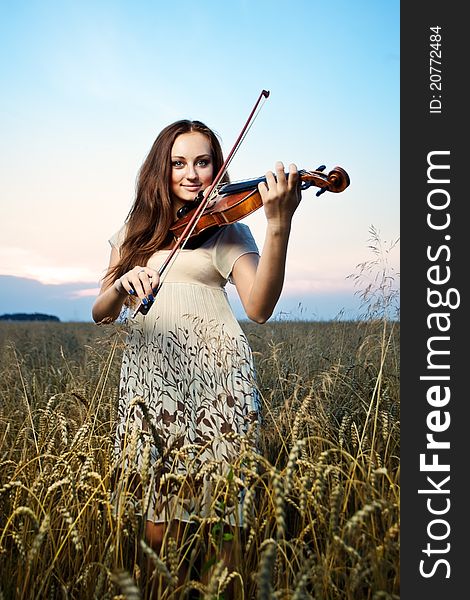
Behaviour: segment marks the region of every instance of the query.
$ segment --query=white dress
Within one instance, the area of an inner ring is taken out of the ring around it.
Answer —
[[[229,304],[225,288],[235,262],[242,254],[259,252],[248,226],[236,223],[221,228],[198,248],[190,250],[183,249],[165,274],[164,281],[148,314],[128,319],[128,334],[122,361],[118,415],[115,449],[122,469],[134,474],[144,502],[145,517],[155,523],[176,519],[189,522],[192,515],[206,516],[212,514],[211,497],[217,477],[226,477],[230,470],[230,464],[237,457],[246,434],[256,428],[259,410],[251,348]],[[149,259],[148,266],[158,270],[170,251],[161,249]],[[123,240],[123,228],[109,240],[118,249]],[[228,519],[233,523],[240,520],[240,506],[233,507]]]

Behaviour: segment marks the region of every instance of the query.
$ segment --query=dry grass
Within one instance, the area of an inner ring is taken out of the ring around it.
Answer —
[[[30,599],[47,598],[87,599],[150,598],[151,588],[160,599],[187,598],[176,586],[178,566],[184,559],[191,567],[184,587],[190,598],[221,599],[230,580],[235,584],[239,599],[393,599],[399,596],[399,325],[385,320],[369,320],[361,323],[335,321],[323,323],[282,322],[244,326],[255,353],[264,416],[258,455],[246,446],[228,474],[216,477],[211,518],[195,520],[179,545],[169,535],[159,557],[144,543],[139,511],[149,485],[153,484],[144,464],[142,500],[134,494],[129,480],[124,481],[124,493],[117,508],[112,499],[112,446],[117,404],[116,398],[123,339],[119,326],[98,327],[92,324],[32,323],[0,324],[0,598]],[[244,527],[229,531],[223,527],[225,515],[241,490],[245,490]],[[222,560],[223,541],[232,541],[235,559],[229,571]],[[174,486],[188,485],[175,475]]]

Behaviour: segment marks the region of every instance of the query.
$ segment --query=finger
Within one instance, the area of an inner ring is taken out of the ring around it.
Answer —
[[[289,189],[293,189],[297,187],[300,182],[300,178],[297,167],[295,164],[291,163],[289,166],[288,185]]]
[[[155,294],[160,286],[160,276],[158,272],[156,271],[155,270],[151,278],[152,292]]]
[[[149,267],[145,267],[145,272],[148,278],[148,288],[144,287],[144,288],[151,300],[153,300],[153,298],[157,292],[160,284],[160,274],[155,270]],[[144,279],[144,286],[145,286],[145,277]]]
[[[154,282],[158,282],[160,278],[158,271],[150,267],[145,267],[144,269],[150,281]]]
[[[277,161],[275,165],[277,184],[277,186],[279,191],[283,191],[287,189],[287,179],[286,177],[284,164],[280,161]]]
[[[272,189],[276,186],[277,181],[276,177],[272,171],[268,171],[265,175],[265,180],[267,181],[263,182],[263,183],[268,191]]]
[[[136,295],[136,292],[129,278],[129,274],[124,274],[120,279],[121,284],[124,290],[126,290],[129,295]]]
[[[277,161],[275,164],[275,169],[278,180],[286,180],[285,169],[284,165],[282,161]]]
[[[261,197],[263,204],[269,192],[269,190],[268,186],[266,182],[263,181],[258,184],[258,190]]]
[[[151,290],[153,297],[156,294],[159,288],[160,284],[160,276],[158,272],[157,271],[153,271],[152,275],[150,277]]]
[[[147,298],[148,301],[153,301],[153,282],[155,271],[148,267],[144,267],[139,270],[137,274],[139,280],[141,284],[144,295],[142,299]]]
[[[141,277],[140,278],[141,271],[145,272],[144,271],[143,267],[136,266],[122,277],[123,282],[130,295],[138,297],[142,300],[146,295]]]
[[[297,167],[294,163],[291,163],[289,166],[289,178],[295,178],[297,179],[299,175]]]

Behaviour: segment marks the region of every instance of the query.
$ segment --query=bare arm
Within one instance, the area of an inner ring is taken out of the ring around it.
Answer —
[[[259,323],[264,323],[271,316],[280,296],[284,282],[286,257],[292,217],[301,199],[299,184],[299,177],[295,165],[290,165],[288,180],[285,176],[283,163],[278,162],[276,166],[276,179],[270,171],[266,176],[267,182],[259,184],[259,191],[262,199],[267,221],[266,234],[261,256],[250,254],[242,255],[236,262],[233,269],[232,277],[247,315],[250,319]]]
[[[114,282],[104,278],[99,294],[94,303],[92,309],[92,316],[95,322],[100,323],[114,321],[118,318],[121,312],[124,302],[129,295],[137,296],[143,302],[147,302],[153,300],[153,291],[158,286],[159,278],[158,272],[148,267],[143,267],[137,265]],[[118,263],[119,259],[119,254],[116,248],[112,247],[108,271]]]

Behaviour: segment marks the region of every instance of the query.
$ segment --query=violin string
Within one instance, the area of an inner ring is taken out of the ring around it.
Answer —
[[[266,181],[266,178],[263,174],[258,177],[248,177],[245,179],[235,179],[234,181],[230,181],[230,183],[220,183],[217,187],[219,192],[225,187],[230,188],[231,185],[237,185],[240,183],[252,183],[256,180]],[[298,169],[298,173],[301,177],[309,172],[304,169]],[[286,178],[289,174],[286,170]],[[314,184],[310,183],[309,182],[309,186]]]

